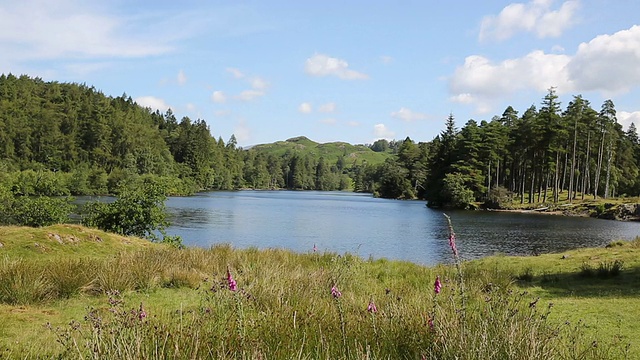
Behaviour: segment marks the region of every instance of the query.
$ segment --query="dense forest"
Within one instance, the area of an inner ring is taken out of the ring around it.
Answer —
[[[523,203],[556,202],[562,197],[570,199],[586,197],[639,196],[640,141],[634,125],[625,131],[617,121],[614,103],[607,99],[598,112],[578,94],[563,111],[554,88],[543,98],[539,110],[533,105],[521,114],[511,107],[489,121],[470,120],[459,130],[452,114],[446,120],[446,127],[433,141],[416,143],[408,137],[397,141],[379,140],[369,145],[352,145],[344,143],[318,144],[304,137],[243,149],[238,147],[234,135],[227,141],[214,137],[207,123],[202,119],[178,118],[170,109],[163,113],[139,106],[127,95],[112,97],[84,84],[46,82],[39,78],[2,74],[0,78],[0,185],[15,195],[64,195],[113,194],[124,183],[151,179],[162,184],[168,194],[190,194],[197,191],[243,189],[349,190],[372,193],[385,198],[427,199],[430,206],[466,207],[478,201],[497,207],[506,199]]]
[[[58,195],[113,194],[122,182],[151,178],[162,183],[170,194],[187,194],[204,190],[225,190],[246,188],[265,189],[340,190],[353,188],[352,178],[369,159],[379,163],[389,156],[371,158],[375,152],[365,146],[346,148],[344,144],[336,144],[332,147],[339,150],[327,153],[327,159],[321,156],[322,151],[310,152],[300,150],[310,146],[320,146],[303,137],[289,140],[297,146],[282,152],[274,152],[267,147],[244,150],[238,147],[234,135],[226,142],[221,138],[214,138],[205,120],[183,117],[179,121],[170,109],[164,114],[138,105],[127,95],[110,97],[87,85],[50,82],[25,76],[4,75],[0,75],[0,184],[9,187],[15,195]]]
[[[472,202],[481,201],[494,208],[501,203],[515,201],[522,203],[548,203],[587,197],[640,196],[640,144],[634,123],[625,131],[617,121],[615,106],[611,100],[606,100],[598,111],[594,110],[589,101],[577,94],[563,111],[554,88],[550,88],[538,110],[534,105],[525,110],[521,116],[511,106],[488,122],[470,120],[458,131],[453,115],[448,116],[445,129],[429,144],[420,144],[405,157],[399,152],[398,157],[416,191],[417,196],[428,200],[430,206],[468,207]]]

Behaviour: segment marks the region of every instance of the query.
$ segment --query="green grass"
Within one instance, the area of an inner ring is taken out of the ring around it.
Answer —
[[[640,238],[630,242],[616,242],[605,248],[582,249],[570,251],[559,254],[548,254],[532,257],[494,257],[482,259],[474,262],[473,266],[486,267],[497,267],[523,279],[516,283],[518,287],[525,289],[542,300],[554,304],[552,319],[562,321],[580,322],[584,324],[589,335],[606,339],[622,338],[628,340],[637,338],[640,332]],[[584,276],[583,269],[586,265],[596,270],[603,264],[613,264],[616,260],[622,262],[623,268],[618,276]],[[635,343],[631,349],[636,357],[640,357],[640,347]]]
[[[320,253],[297,254],[282,250],[235,249],[225,245],[204,249],[177,250],[139,239],[125,238],[78,226],[59,225],[46,228],[0,228],[0,310],[0,358],[70,357],[135,358],[254,358],[287,359],[385,358],[434,359],[475,358],[623,359],[630,343],[628,358],[639,358],[640,350],[634,342],[640,332],[640,256],[640,241],[615,243],[609,248],[579,250],[533,257],[492,257],[462,264],[465,286],[462,295],[454,266],[425,267],[402,261],[366,260],[346,254]],[[607,276],[584,276],[585,263],[594,269],[617,260],[623,264],[621,272]],[[228,268],[237,283],[238,291],[230,291],[225,277]],[[433,283],[437,274],[442,279],[443,291],[434,295]],[[374,301],[379,311],[374,314],[366,311],[369,301]],[[78,240],[60,242],[49,234],[71,237]],[[343,293],[335,300],[329,290],[335,285]],[[141,304],[147,317],[139,318]]]
[[[364,145],[354,145],[343,142],[334,142],[321,144],[304,137],[297,137],[283,141],[279,141],[274,143],[257,145],[252,147],[249,151],[254,151],[279,157],[288,152],[296,153],[303,156],[308,155],[313,158],[318,159],[322,157],[330,164],[335,164],[340,157],[344,157],[346,167],[348,168],[355,164],[361,164],[365,161],[371,165],[382,163],[393,154],[389,153],[375,152]]]
[[[68,224],[62,224],[46,227],[38,228],[11,226],[0,226],[0,258],[7,256],[14,258],[23,258],[33,260],[59,259],[61,257],[103,257],[123,251],[135,250],[157,246],[147,240],[131,237],[126,237],[76,225]]]

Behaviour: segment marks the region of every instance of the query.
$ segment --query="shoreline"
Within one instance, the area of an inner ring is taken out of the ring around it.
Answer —
[[[481,209],[485,211],[504,212],[528,214],[536,214],[556,216],[582,217],[631,222],[640,222],[640,203],[623,203],[619,204],[609,203],[602,203],[601,208],[594,204],[580,203],[574,204],[567,204],[556,206],[541,207],[533,209]]]

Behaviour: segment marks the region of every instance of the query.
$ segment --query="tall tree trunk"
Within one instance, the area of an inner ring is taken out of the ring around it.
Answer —
[[[488,167],[488,178],[487,185],[488,183],[487,190],[487,196],[489,196],[491,188],[491,160],[489,160]]]
[[[565,152],[565,156],[563,169],[562,174],[562,181],[560,187],[561,189],[565,189],[566,187],[567,168],[568,166],[568,152]]]
[[[556,151],[556,170],[554,175],[553,176],[553,204],[557,203],[560,197],[560,151]]]
[[[590,158],[590,136],[591,132],[589,130],[588,135],[587,144],[587,148],[585,164],[583,178],[583,182],[582,187],[583,189],[581,198],[584,200],[585,195],[588,191],[589,190],[587,186],[590,183],[589,180],[590,175],[589,174],[590,168],[589,170]]]
[[[520,172],[520,184],[519,186],[521,194],[520,195],[520,204],[524,204],[525,183],[526,175],[526,164],[527,163],[523,162]]]
[[[612,138],[610,135],[609,142],[607,156],[607,163],[606,178],[604,196],[605,200],[609,195],[609,189],[610,175],[611,165],[613,153],[613,148],[612,150],[613,144]]]
[[[597,199],[598,195],[599,186],[600,180],[600,176],[602,168],[602,160],[604,147],[604,143],[606,131],[603,128],[602,132],[602,136],[601,143],[599,149],[598,156],[598,160],[596,168],[595,176],[594,189],[594,199]]]
[[[531,204],[534,202],[535,190],[535,166],[534,168],[535,162],[535,153],[534,156],[531,166],[531,179],[529,195],[529,204]]]
[[[575,166],[576,158],[577,136],[577,128],[578,122],[577,117],[576,117],[574,125],[574,138],[573,145],[572,158],[570,180],[569,188],[568,193],[568,202],[572,202],[573,197],[574,185]]]

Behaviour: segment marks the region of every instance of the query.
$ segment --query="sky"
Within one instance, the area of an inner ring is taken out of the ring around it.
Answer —
[[[183,117],[206,120],[213,136],[228,140],[233,133],[242,147],[305,136],[320,143],[342,141],[354,144],[372,144],[376,139],[430,141],[443,130],[446,118],[452,113],[459,128],[471,119],[489,121],[511,106],[521,114],[532,105],[539,107],[549,88],[555,87],[563,110],[575,95],[582,95],[597,111],[608,98],[615,103],[618,120],[626,130],[631,121],[640,126],[640,0],[536,0],[516,2],[495,0],[327,1],[112,0],[106,1],[60,0],[0,0],[0,73],[38,77],[44,80],[87,84],[109,96],[129,95],[140,105],[165,112],[169,107],[179,120]]]

